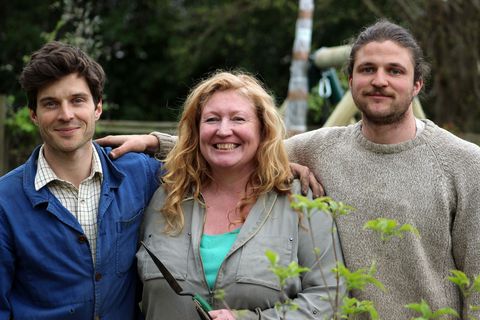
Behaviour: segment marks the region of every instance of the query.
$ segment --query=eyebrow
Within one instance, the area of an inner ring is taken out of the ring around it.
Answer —
[[[85,98],[89,96],[89,94],[82,92],[77,92],[79,93],[75,93],[68,96],[71,98],[76,98],[78,97]],[[38,102],[53,101],[58,100],[56,97],[48,96],[44,97],[42,97],[42,98],[38,100]]]
[[[362,63],[361,63],[356,66],[357,68],[366,67],[377,67],[378,65],[378,64],[370,62],[364,62]],[[403,65],[395,62],[389,62],[391,63],[387,63],[386,66],[391,68],[392,67],[397,68],[406,69],[406,66]]]
[[[389,68],[390,67],[394,67],[404,69],[405,69],[407,68],[403,65],[398,63],[392,62],[394,63],[388,63]]]

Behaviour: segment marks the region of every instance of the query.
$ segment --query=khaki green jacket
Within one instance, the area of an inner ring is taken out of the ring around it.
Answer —
[[[291,209],[288,197],[271,192],[259,198],[251,210],[236,240],[221,266],[216,281],[214,290],[221,289],[225,291],[225,301],[230,308],[238,310],[246,309],[241,315],[240,319],[281,319],[274,307],[281,295],[278,279],[269,269],[269,263],[264,253],[268,249],[278,252],[281,265],[287,265],[292,261],[296,261],[302,266],[311,267],[316,260],[308,227],[308,221],[305,216],[299,221],[299,215]],[[158,210],[162,206],[165,196],[164,190],[160,187],[152,199],[145,215],[144,225],[141,237],[172,273],[184,290],[201,294],[216,310],[225,308],[221,301],[214,299],[214,292],[208,289],[205,278],[199,250],[203,227],[205,210],[200,203],[190,198],[184,199],[185,227],[178,236],[172,237],[162,232],[164,225],[163,217]],[[316,212],[312,218],[313,237],[320,254],[320,265],[326,281],[325,285],[318,267],[292,280],[286,284],[286,293],[300,308],[296,311],[287,311],[287,319],[321,319],[330,318],[332,310],[328,300],[328,294],[333,300],[337,286],[335,277],[330,270],[335,266],[334,247],[339,260],[343,261],[339,243],[336,232],[334,234],[335,243],[332,242],[332,229],[334,225],[331,218],[322,212]],[[198,319],[190,298],[176,295],[166,282],[161,274],[143,248],[137,253],[139,273],[143,282],[143,310],[147,319]],[[345,291],[342,281],[338,290],[342,295]],[[293,191],[299,191],[299,184],[295,182]]]

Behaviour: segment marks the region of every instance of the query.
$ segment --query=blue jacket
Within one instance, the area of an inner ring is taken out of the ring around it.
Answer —
[[[98,232],[96,262],[94,267],[88,244],[79,223],[73,215],[65,209],[46,187],[36,192],[34,186],[39,148],[35,150],[26,163],[0,178],[0,320],[12,318],[16,320],[27,319],[75,319],[84,320],[97,318],[104,319],[133,319],[138,304],[135,300],[137,279],[135,257],[139,230],[144,210],[159,184],[158,174],[159,162],[142,154],[130,153],[113,162],[107,157],[107,150],[95,145],[101,160],[103,172],[103,180],[98,213]]]

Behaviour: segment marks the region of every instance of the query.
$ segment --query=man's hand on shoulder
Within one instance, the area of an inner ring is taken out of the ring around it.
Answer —
[[[129,152],[142,152],[146,153],[153,154],[158,151],[159,142],[156,136],[147,134],[141,135],[111,135],[101,138],[95,140],[98,144],[105,147],[109,146],[113,148],[109,155],[112,159],[116,159]]]
[[[301,185],[301,190],[303,195],[307,195],[309,186],[312,189],[313,198],[317,198],[325,195],[324,189],[320,182],[316,179],[315,175],[311,172],[309,168],[296,163],[290,163],[290,168],[294,177],[295,178],[299,178]]]

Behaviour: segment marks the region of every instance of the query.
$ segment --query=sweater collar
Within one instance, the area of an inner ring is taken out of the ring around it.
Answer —
[[[376,153],[380,153],[389,154],[402,152],[408,150],[425,143],[427,137],[432,134],[433,131],[436,126],[432,121],[425,119],[421,120],[425,125],[424,129],[414,138],[410,140],[401,143],[395,144],[378,144],[371,141],[365,138],[361,131],[362,121],[357,122],[353,127],[353,135],[357,143],[363,148],[369,151]]]

